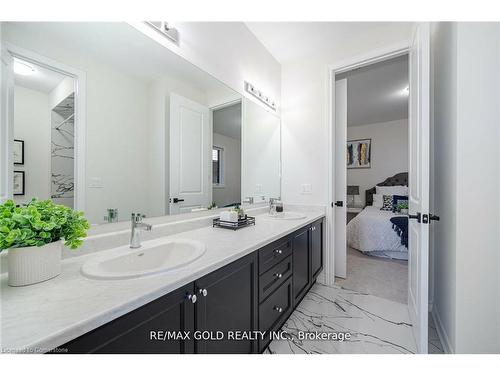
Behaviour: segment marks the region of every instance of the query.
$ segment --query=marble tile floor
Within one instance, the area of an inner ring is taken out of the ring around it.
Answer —
[[[428,353],[431,354],[444,354],[444,351],[439,337],[437,331],[436,327],[435,322],[431,314],[429,312],[428,323],[429,321],[428,336]]]
[[[290,354],[294,353],[311,354],[315,353],[342,354],[363,354],[416,353],[416,348],[406,305],[365,293],[349,290],[336,286],[327,286],[316,283],[304,298],[281,329],[289,338],[282,340],[273,340],[265,352],[269,354]],[[300,332],[350,333],[350,339],[342,341],[302,338]],[[431,336],[435,345],[437,334]]]

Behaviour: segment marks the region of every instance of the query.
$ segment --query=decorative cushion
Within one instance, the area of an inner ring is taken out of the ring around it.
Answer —
[[[394,195],[392,196],[393,204],[393,208],[394,212],[399,211],[398,208],[398,204],[401,203],[408,203],[408,196],[402,195]]]
[[[380,210],[389,211],[393,211],[393,196],[391,195],[383,195],[383,204]]]
[[[376,194],[389,195],[398,195],[407,196],[408,194],[408,186],[400,185],[396,186],[376,186]]]

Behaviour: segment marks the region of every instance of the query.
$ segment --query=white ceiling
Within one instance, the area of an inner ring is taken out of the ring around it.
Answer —
[[[98,61],[111,65],[116,69],[146,81],[151,81],[166,76],[172,76],[193,86],[205,92],[216,91],[218,93],[227,92],[227,96],[234,96],[235,91],[223,84],[212,76],[166,48],[125,22],[5,22],[5,30],[8,40],[11,35],[16,39],[36,41],[40,39],[40,43],[52,42],[52,48],[63,50],[65,54],[70,54],[74,50],[85,53]]]
[[[18,60],[34,68],[34,72],[29,75],[24,75],[14,74],[14,83],[19,86],[49,94],[66,76],[52,70],[21,60]]]
[[[408,118],[408,98],[406,89],[408,86],[408,56],[404,55],[399,57],[374,64],[345,73],[336,77],[338,79],[347,78],[347,109],[348,126],[355,126],[399,120]]]
[[[214,132],[220,134],[224,135],[231,138],[241,140],[241,120],[242,116],[241,107],[241,103],[240,103],[227,107],[222,108],[213,112],[213,120]]]
[[[388,29],[392,32],[405,32],[409,35],[413,23],[395,22],[247,22],[246,25],[250,30],[276,59],[282,64],[312,55],[316,54],[328,48],[334,49],[339,46],[343,46],[364,39],[368,35],[373,34],[384,29]]]

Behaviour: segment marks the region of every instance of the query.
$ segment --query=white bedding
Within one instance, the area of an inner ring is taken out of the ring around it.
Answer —
[[[383,211],[376,207],[371,206],[367,206],[355,217],[347,224],[347,245],[369,255],[382,256],[399,259],[408,259],[408,251],[406,247],[401,244],[401,239],[394,230],[389,219],[397,214],[389,211]]]

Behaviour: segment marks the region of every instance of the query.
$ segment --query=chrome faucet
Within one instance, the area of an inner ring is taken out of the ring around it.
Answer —
[[[130,248],[135,249],[141,247],[141,242],[139,229],[143,230],[150,231],[152,230],[152,225],[142,222],[143,218],[146,216],[139,213],[132,213],[131,218],[131,231]]]
[[[243,199],[242,203],[250,204],[253,204],[254,202],[254,197],[248,196],[250,197],[247,197],[244,201]]]
[[[269,198],[269,214],[273,215],[276,214],[276,210],[277,202],[280,200],[277,198]]]

